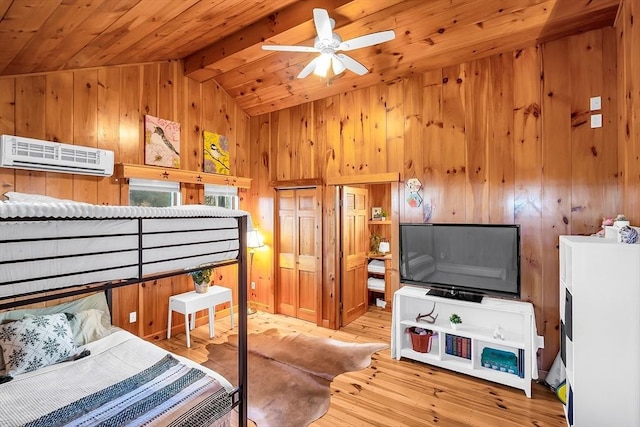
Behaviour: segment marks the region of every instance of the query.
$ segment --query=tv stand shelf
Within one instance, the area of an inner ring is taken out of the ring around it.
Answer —
[[[531,398],[531,380],[537,377],[537,366],[535,358],[539,340],[536,332],[534,311],[531,303],[484,297],[480,303],[429,295],[427,288],[404,286],[395,293],[393,301],[391,347],[392,357],[399,359],[403,357],[521,389]],[[520,375],[496,370],[482,366],[482,350],[487,348],[514,353],[519,359]],[[430,350],[427,354],[412,350],[411,338],[404,330],[409,327],[418,327],[434,331]],[[470,342],[469,359],[446,353],[447,335],[463,338]],[[432,315],[437,317],[435,323],[431,324],[423,321],[416,321],[417,314],[425,314],[431,311],[435,303],[435,310]],[[448,317],[453,313],[458,314],[464,321],[453,330]],[[493,337],[497,327],[500,327],[498,337]]]

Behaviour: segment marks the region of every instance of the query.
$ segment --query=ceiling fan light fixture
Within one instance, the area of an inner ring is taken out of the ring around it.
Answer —
[[[282,46],[272,45],[262,45],[263,50],[269,50],[291,52],[317,52],[321,54],[307,64],[297,76],[298,79],[304,78],[312,73],[323,78],[327,76],[330,66],[335,76],[347,70],[362,76],[370,71],[365,66],[350,56],[336,52],[343,51],[348,51],[371,46],[395,39],[395,32],[390,30],[373,33],[343,41],[339,35],[333,32],[335,21],[329,17],[327,10],[319,8],[313,8],[313,18],[317,36],[314,41],[314,47],[289,45]]]
[[[315,67],[314,74],[320,77],[326,77],[329,69],[331,65],[331,55],[327,53],[323,52],[318,59]]]

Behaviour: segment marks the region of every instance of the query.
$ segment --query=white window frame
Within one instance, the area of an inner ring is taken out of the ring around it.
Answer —
[[[180,182],[168,181],[150,180],[146,179],[132,178],[129,181],[129,197],[131,200],[131,191],[151,191],[156,192],[171,193],[171,206],[180,206],[182,203],[181,199]]]
[[[224,185],[205,184],[204,188],[205,204],[207,204],[207,198],[208,196],[216,198],[223,198],[227,199],[230,206],[221,206],[222,207],[233,209],[239,209],[239,203],[238,188],[236,187]],[[211,204],[211,206],[220,206],[219,204],[215,203],[218,200],[214,200],[215,204]]]

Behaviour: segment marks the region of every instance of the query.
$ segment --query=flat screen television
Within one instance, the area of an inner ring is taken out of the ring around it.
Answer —
[[[516,224],[449,224],[427,223],[400,223],[400,280],[404,284],[431,288],[428,294],[480,302],[483,296],[493,296],[513,298],[520,298],[520,226]]]

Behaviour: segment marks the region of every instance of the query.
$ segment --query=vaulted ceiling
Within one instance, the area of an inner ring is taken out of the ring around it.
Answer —
[[[171,0],[0,0],[0,77],[54,71],[182,59],[187,77],[202,81],[214,79],[250,116],[273,111],[355,89],[389,81],[429,69],[455,64],[493,54],[510,51],[582,31],[612,25],[621,0]],[[366,66],[371,72],[361,77],[349,71],[322,79],[312,74],[303,80],[295,77],[317,53],[273,52],[261,50],[263,44],[312,46],[316,33],[312,17],[314,7],[325,8],[336,22],[334,31],[344,40],[379,31],[394,29],[397,38],[389,42],[348,52],[350,56]]]

